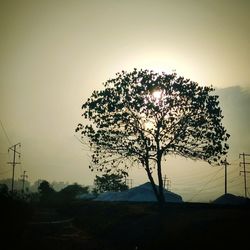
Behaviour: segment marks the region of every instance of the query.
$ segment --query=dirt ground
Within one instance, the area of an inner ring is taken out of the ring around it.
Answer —
[[[10,224],[10,217],[5,217],[4,222],[1,227],[3,229],[1,234],[6,240],[8,247],[3,249],[45,249],[106,250],[125,250],[176,249],[191,248],[193,249],[224,248],[236,246],[237,250],[241,245],[248,244],[247,240],[249,236],[250,220],[249,206],[217,206],[210,204],[167,204],[162,210],[155,204],[138,204],[99,202],[77,202],[54,208],[35,206],[30,209],[24,206],[15,217]],[[16,209],[11,209],[13,214]],[[27,214],[21,212],[22,209]],[[11,212],[6,210],[5,213]]]

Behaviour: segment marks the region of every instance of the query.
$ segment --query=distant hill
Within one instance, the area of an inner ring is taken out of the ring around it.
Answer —
[[[223,204],[227,205],[225,204],[232,205],[241,205],[249,203],[249,199],[247,199],[243,197],[239,196],[236,196],[232,194],[227,193],[229,194],[225,194],[219,197],[215,200],[212,202],[215,204]]]

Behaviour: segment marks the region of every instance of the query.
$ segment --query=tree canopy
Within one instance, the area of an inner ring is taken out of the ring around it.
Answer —
[[[50,194],[55,192],[55,191],[48,181],[44,180],[39,184],[38,189],[38,190],[41,195],[45,195]]]
[[[60,196],[64,198],[65,199],[69,199],[67,200],[74,199],[77,195],[82,194],[88,194],[89,192],[89,187],[87,186],[83,186],[76,183],[69,185],[64,188],[59,192]]]
[[[116,192],[120,191],[124,191],[128,189],[128,187],[125,182],[124,184],[123,176],[118,174],[105,174],[102,176],[96,176],[94,181],[95,187],[95,191],[98,193],[102,193],[107,191]]]
[[[219,162],[221,156],[227,153],[228,147],[226,142],[229,136],[222,123],[222,112],[219,106],[218,96],[213,95],[214,87],[201,86],[197,83],[176,74],[156,73],[152,71],[135,69],[131,72],[124,72],[116,73],[116,77],[105,82],[103,90],[94,91],[91,96],[82,106],[84,118],[90,122],[79,124],[76,131],[81,131],[82,136],[88,139],[89,144],[93,150],[91,170],[115,171],[122,173],[135,163],[142,165],[146,171],[159,201],[164,199],[162,193],[163,188],[161,166],[162,159],[167,155],[177,155],[193,159],[205,160],[211,164]],[[156,189],[152,174],[155,165],[157,171],[159,190]]]

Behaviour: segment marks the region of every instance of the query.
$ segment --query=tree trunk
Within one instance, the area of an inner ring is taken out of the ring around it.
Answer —
[[[158,177],[159,189],[159,199],[160,197],[159,201],[160,205],[163,205],[165,202],[165,198],[163,190],[163,182],[162,178],[161,165],[161,158],[160,156],[158,160],[157,158],[157,173]]]
[[[163,206],[165,202],[165,197],[163,191],[163,184],[161,168],[162,152],[161,147],[160,149],[160,145],[159,134],[160,126],[157,126],[158,129],[157,130],[156,144],[157,150],[157,172],[159,187],[159,202],[160,206]]]
[[[150,171],[148,159],[145,164],[145,168],[149,179],[152,186],[152,188],[157,199],[158,203],[160,203],[160,201],[159,190],[157,190],[154,180]]]

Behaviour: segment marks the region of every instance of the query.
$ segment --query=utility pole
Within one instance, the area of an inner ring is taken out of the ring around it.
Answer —
[[[225,194],[227,194],[227,166],[230,165],[227,161],[227,159],[225,159],[225,160],[221,162],[224,164],[225,170]]]
[[[167,181],[166,173],[163,178],[163,188],[165,188],[166,184],[166,179]]]
[[[23,175],[21,175],[22,181],[22,193],[24,193],[24,189],[25,179],[28,178],[28,175],[24,174],[28,171],[23,171]]]
[[[15,168],[16,164],[20,164],[20,162],[16,162],[16,153],[20,159],[20,157],[21,153],[16,150],[16,149],[18,145],[20,149],[21,145],[21,143],[18,143],[14,145],[9,148],[8,151],[9,152],[10,150],[14,152],[13,155],[13,162],[8,162],[8,164],[11,164],[13,168],[12,175],[12,184],[11,191],[13,195],[14,185],[14,180]]]
[[[171,180],[166,177],[166,173],[163,178],[163,187],[167,189],[166,190],[170,191],[171,184]]]
[[[125,176],[125,184],[129,187],[127,188],[132,188],[133,184],[133,179],[127,179]]]
[[[133,179],[128,179],[128,180],[130,184],[130,188],[134,187],[133,186]]]
[[[243,162],[240,162],[240,167],[242,163],[243,165],[243,171],[241,171],[239,172],[244,174],[244,186],[245,194],[245,198],[247,198],[247,178],[246,174],[249,173],[250,173],[250,171],[246,171],[246,165],[250,164],[250,163],[247,163],[245,158],[247,157],[245,156],[250,156],[250,154],[241,153],[243,154],[239,154],[239,159],[242,155],[243,159]]]
[[[169,191],[171,190],[171,180],[169,179],[167,179],[167,189],[166,187],[167,191]]]

